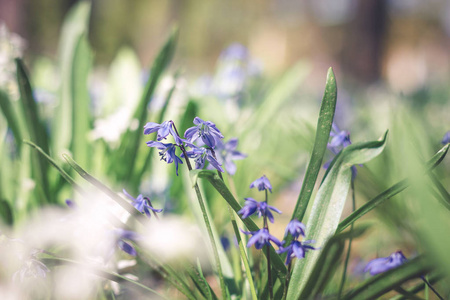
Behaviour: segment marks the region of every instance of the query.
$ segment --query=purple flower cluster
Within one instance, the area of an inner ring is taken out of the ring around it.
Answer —
[[[407,261],[407,259],[402,252],[403,251],[399,251],[392,253],[390,256],[381,258],[377,258],[370,261],[366,266],[364,270],[364,272],[370,271],[368,272],[372,275],[376,275],[397,267],[401,265],[405,262]]]
[[[340,150],[341,151],[348,146],[351,145],[350,134],[348,131],[344,130],[341,131],[335,123],[332,124],[332,129],[330,132],[331,141],[327,144],[327,148],[335,155],[339,154]],[[357,174],[357,170],[355,165],[351,167],[352,176],[352,180],[354,180]],[[331,158],[330,160],[325,163],[323,167],[327,170],[332,160]]]
[[[237,144],[237,139],[233,139],[224,144],[221,139],[225,138],[213,122],[203,120],[196,116],[193,122],[195,126],[187,129],[184,135],[185,139],[182,139],[178,134],[173,121],[166,121],[161,124],[149,122],[144,126],[144,134],[149,134],[157,132],[157,141],[151,141],[147,142],[147,146],[156,148],[160,150],[159,154],[162,160],[168,163],[175,163],[176,173],[178,176],[178,166],[183,163],[180,157],[194,159],[196,169],[201,169],[205,167],[206,162],[210,163],[208,167],[224,172],[221,164],[225,164],[227,171],[232,175],[236,172],[236,167],[233,161],[247,157],[245,155],[236,150]],[[173,136],[175,143],[162,143],[161,140],[166,139],[169,134]],[[177,147],[181,149],[183,153],[178,157],[176,151]],[[186,148],[191,148],[187,152]]]
[[[318,249],[310,245],[316,241],[311,240],[301,241],[297,240],[301,236],[305,237],[306,226],[302,223],[294,218],[287,226],[285,232],[285,238],[289,234],[294,238],[289,245],[285,247],[281,246],[277,253],[283,253],[287,252],[287,255],[285,264],[288,265],[290,264],[292,259],[296,257],[300,259],[304,258],[307,251],[312,250],[316,250]],[[283,240],[283,245],[285,242]]]
[[[137,198],[132,197],[131,195],[127,193],[125,189],[123,189],[123,193],[131,200],[133,205],[139,212],[144,213],[150,218],[151,216],[151,212],[155,213],[154,214],[162,212],[162,209],[156,209],[152,206],[150,201],[147,197],[143,197],[140,193]]]

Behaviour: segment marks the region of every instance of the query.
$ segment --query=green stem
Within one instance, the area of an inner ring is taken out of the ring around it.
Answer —
[[[434,288],[429,282],[429,281],[425,279],[426,278],[422,276],[420,277],[424,282],[434,293],[440,300],[444,300],[444,299]]]
[[[292,267],[292,259],[289,263],[287,273],[283,295],[283,299],[286,299],[287,297],[287,292],[289,285],[290,276]]]
[[[267,245],[265,246],[266,250],[267,266],[268,278],[268,282],[269,296],[271,300],[273,300],[273,285],[271,273],[270,251],[270,245]],[[264,216],[264,228],[268,230],[269,230],[268,226],[267,217],[268,216]],[[268,192],[266,188],[265,190],[265,202],[267,205],[268,201]]]
[[[218,251],[217,246],[215,242],[209,219],[207,213],[204,201],[197,183],[195,182],[194,187],[201,210],[211,244],[218,274],[219,276],[220,283],[222,295],[222,299],[228,299],[227,295],[225,282],[222,270]],[[190,172],[192,170],[192,166],[188,157],[186,150],[183,145],[179,145],[180,150],[182,151],[185,158],[186,164]],[[180,136],[174,123],[172,122],[173,127],[177,135]]]
[[[349,263],[351,249],[352,241],[352,236],[350,236],[348,246],[346,257],[343,270],[342,277],[338,294],[338,299],[340,299],[344,288],[346,279],[348,263]],[[356,209],[355,192],[354,182],[353,177],[351,181],[352,201],[352,211],[353,213]],[[352,233],[354,225],[354,223],[352,223],[350,229],[350,234]]]

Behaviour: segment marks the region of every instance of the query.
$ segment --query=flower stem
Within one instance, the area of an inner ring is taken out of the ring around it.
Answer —
[[[273,300],[273,285],[271,273],[270,251],[270,244],[269,244],[265,246],[266,250],[267,265],[268,279],[268,284],[269,294],[270,300]],[[267,216],[264,216],[264,229],[265,227],[268,231],[269,229],[268,227]],[[266,188],[265,191],[265,201],[267,205],[268,199],[268,192]]]
[[[194,187],[197,197],[202,213],[203,217],[211,244],[213,251],[215,261],[220,283],[222,295],[222,299],[228,299],[227,294],[226,287],[222,270],[218,251],[217,246],[215,242],[211,226],[206,210],[205,204],[198,185],[199,184],[195,183]],[[183,145],[179,145],[180,150],[183,152],[187,167],[191,172],[192,166],[188,157],[186,151],[185,147]],[[179,136],[177,129],[173,121],[171,121],[174,129],[177,135]]]
[[[434,293],[440,300],[444,300],[444,299],[434,288],[425,277],[422,276],[420,277],[424,282]]]
[[[292,266],[292,261],[289,262],[289,263],[286,277],[284,290],[283,295],[283,299],[286,299],[287,295],[287,291],[289,284],[290,277]]]
[[[350,255],[352,242],[352,238],[350,235],[348,246],[346,257],[343,270],[342,277],[338,294],[338,299],[340,299],[344,288],[346,279],[347,271]],[[352,212],[354,212],[356,208],[355,193],[355,189],[353,177],[351,181],[352,201]],[[354,224],[352,222],[350,229],[350,234],[353,230],[353,228]]]

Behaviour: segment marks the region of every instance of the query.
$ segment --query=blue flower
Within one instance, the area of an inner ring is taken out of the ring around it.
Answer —
[[[270,182],[266,176],[264,174],[263,176],[255,180],[255,181],[251,183],[250,188],[252,188],[257,187],[259,191],[268,190],[271,192],[272,192],[272,187]]]
[[[251,234],[252,236],[249,240],[247,246],[248,247],[252,247],[250,246],[255,245],[255,248],[259,250],[260,248],[261,250],[264,245],[270,245],[270,240],[278,246],[280,246],[281,242],[275,237],[270,234],[268,229],[264,228],[260,229],[261,230],[250,232],[240,230],[245,234]]]
[[[133,205],[139,212],[144,213],[148,216],[146,217],[151,217],[151,210],[154,214],[159,213],[163,210],[161,209],[156,209],[152,207],[148,199],[148,198],[142,196],[142,194],[139,194],[137,198],[132,197],[131,195],[127,193],[125,189],[123,189],[123,193],[131,200]]]
[[[196,116],[193,122],[196,126],[190,128],[186,130],[184,135],[187,140],[192,143],[200,137],[205,145],[211,148],[214,148],[218,140],[222,139],[224,137],[214,123],[208,121],[204,121]]]
[[[224,171],[221,166],[221,165],[213,155],[212,151],[209,149],[202,147],[197,147],[193,144],[187,143],[191,149],[191,150],[186,152],[186,153],[189,158],[193,158],[196,164],[195,167],[197,169],[203,169],[205,164],[205,160],[209,162],[211,166],[220,171],[220,172],[224,172]],[[184,153],[180,155],[182,156],[180,157],[184,157]]]
[[[150,122],[148,122],[144,127],[144,134],[147,135],[154,132],[157,132],[157,140],[160,141],[165,138],[170,134],[173,136],[177,145],[181,145],[182,144],[182,140],[176,133],[173,127],[173,122],[171,121],[165,121],[161,124]]]
[[[236,164],[232,161],[244,159],[248,156],[236,150],[238,143],[238,138],[231,138],[228,142],[224,143],[219,140],[216,145],[215,150],[216,155],[218,162],[224,165],[226,170],[230,175],[234,175],[236,171]]]
[[[450,143],[450,131],[447,131],[444,136],[441,142],[444,146],[445,145],[449,143]]]
[[[274,207],[269,205],[265,202],[259,202],[252,198],[245,198],[246,201],[244,206],[240,211],[239,209],[238,214],[241,214],[243,219],[247,218],[248,217],[256,212],[258,215],[258,217],[265,216],[263,217],[268,217],[268,218],[272,224],[274,222],[274,218],[270,210],[274,211],[280,214],[281,214],[281,211]]]
[[[338,127],[334,122],[332,125],[332,129],[330,133],[330,135],[332,138],[330,142],[327,146],[330,151],[334,153],[333,154],[337,155],[342,149],[350,145],[351,143],[350,138],[350,134],[349,132],[344,130],[340,131]]]
[[[114,231],[114,232],[116,236],[116,242],[118,247],[123,251],[127,253],[132,256],[136,256],[137,252],[133,245],[128,241],[135,241],[139,239],[139,237],[137,233],[130,231],[122,229],[118,229]]]
[[[407,261],[407,259],[402,252],[403,251],[398,251],[394,253],[387,257],[374,259],[369,262],[365,268],[364,271],[365,272],[369,271],[371,275],[375,275],[389,270],[397,267],[401,265],[405,262]]]
[[[173,162],[175,162],[176,168],[176,173],[178,177],[178,166],[179,164],[183,164],[182,160],[175,154],[176,147],[175,144],[169,143],[167,144],[159,142],[154,141],[150,141],[146,143],[148,147],[155,147],[162,151],[158,152],[161,157],[162,158],[160,159],[165,161],[169,164]]]
[[[290,245],[286,247],[280,247],[280,249],[276,251],[279,254],[286,252],[287,252],[287,256],[285,264],[289,265],[292,259],[296,257],[299,259],[301,259],[305,257],[305,253],[310,250],[318,250],[309,244],[313,243],[316,241],[309,240],[301,242],[296,240],[293,240]]]
[[[293,219],[293,220],[289,222],[286,228],[285,235],[286,237],[288,233],[290,233],[294,239],[298,238],[300,235],[304,237],[305,235],[306,226],[302,223],[299,221],[295,219]]]

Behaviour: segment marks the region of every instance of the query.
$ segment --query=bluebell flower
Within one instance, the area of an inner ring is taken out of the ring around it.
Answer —
[[[250,184],[250,188],[252,188],[257,187],[259,191],[268,190],[271,192],[272,192],[272,187],[270,182],[266,176],[264,174],[263,176],[257,179],[253,182]]]
[[[289,265],[292,259],[296,257],[299,259],[301,259],[305,257],[305,253],[310,250],[317,250],[316,248],[310,245],[311,244],[315,242],[316,241],[309,240],[301,242],[297,240],[293,240],[290,245],[286,247],[280,247],[280,249],[276,251],[279,254],[286,252],[287,252],[287,256],[285,264]]]
[[[255,245],[255,248],[259,250],[260,248],[261,250],[264,245],[270,245],[270,242],[272,242],[278,246],[280,246],[281,242],[275,237],[270,234],[268,229],[264,228],[259,229],[261,230],[250,232],[240,230],[245,234],[251,234],[252,236],[249,240],[247,246],[248,247],[252,247],[250,246]]]
[[[187,156],[190,158],[194,159],[196,165],[195,166],[196,169],[203,169],[205,164],[205,161],[208,161],[213,167],[221,172],[225,172],[224,171],[221,166],[221,165],[214,156],[211,150],[207,148],[203,147],[197,147],[193,144],[187,143],[191,149],[191,150],[186,152]],[[180,157],[184,157],[184,153],[180,155],[182,156]]]
[[[33,257],[31,257],[23,262],[23,263],[19,270],[14,273],[13,277],[13,281],[18,281],[23,282],[25,279],[30,278],[46,278],[46,274],[51,271],[46,267],[46,265]]]
[[[241,214],[243,219],[244,219],[255,213],[257,213],[259,217],[263,216],[267,217],[270,221],[272,223],[274,222],[274,218],[273,215],[270,210],[274,211],[280,214],[281,214],[281,211],[274,207],[269,205],[265,202],[259,202],[252,198],[245,198],[246,201],[244,206],[240,211],[239,209],[238,214]]]
[[[214,123],[208,121],[204,121],[196,116],[193,122],[196,126],[187,129],[184,135],[187,140],[191,143],[195,142],[200,137],[204,144],[211,148],[214,148],[218,140],[223,139],[224,137]]]
[[[298,238],[300,235],[304,237],[305,235],[306,226],[301,222],[296,219],[292,219],[288,224],[285,231],[285,235],[286,237],[288,233],[290,233],[294,239]]]
[[[150,122],[148,122],[144,127],[144,134],[146,135],[150,134],[154,132],[157,132],[157,140],[160,141],[165,138],[170,134],[173,136],[177,145],[181,145],[182,144],[182,140],[176,133],[173,127],[173,122],[171,121],[165,121],[161,124]]]
[[[351,143],[350,138],[350,134],[349,132],[344,130],[340,131],[338,127],[334,122],[332,125],[332,129],[330,133],[331,139],[330,143],[327,144],[328,149],[336,155],[344,148],[350,145]]]
[[[130,231],[122,229],[118,229],[114,231],[114,232],[116,236],[116,243],[119,248],[123,251],[127,253],[132,256],[136,256],[137,252],[133,245],[129,242],[132,241],[137,241],[139,238],[138,234],[132,231]]]
[[[131,200],[133,205],[139,212],[144,213],[148,216],[146,217],[151,217],[151,211],[154,213],[159,213],[163,210],[161,209],[156,209],[152,207],[146,197],[143,197],[140,193],[137,198],[132,197],[131,195],[127,193],[125,189],[123,189],[123,193]]]
[[[166,144],[164,143],[154,141],[150,141],[146,143],[148,147],[155,147],[159,149],[160,150],[159,155],[161,156],[161,160],[165,161],[169,164],[173,162],[175,163],[177,177],[178,175],[178,166],[179,164],[183,164],[182,160],[175,154],[176,147],[175,144],[169,143]]]
[[[239,160],[243,159],[248,156],[236,150],[238,143],[238,138],[233,138],[225,143],[219,140],[216,145],[215,150],[217,161],[224,165],[226,170],[230,175],[234,175],[236,171],[236,165],[233,160]]]
[[[450,131],[447,131],[444,136],[441,142],[444,146],[445,145],[449,143],[450,143]]]
[[[70,199],[66,199],[65,202],[68,207],[72,209],[77,208],[77,204],[72,200]]]
[[[392,253],[390,256],[381,258],[374,259],[369,262],[365,268],[364,271],[365,272],[369,271],[371,275],[375,275],[389,270],[397,267],[401,265],[405,262],[407,261],[407,259],[402,252],[403,251],[399,251]]]

